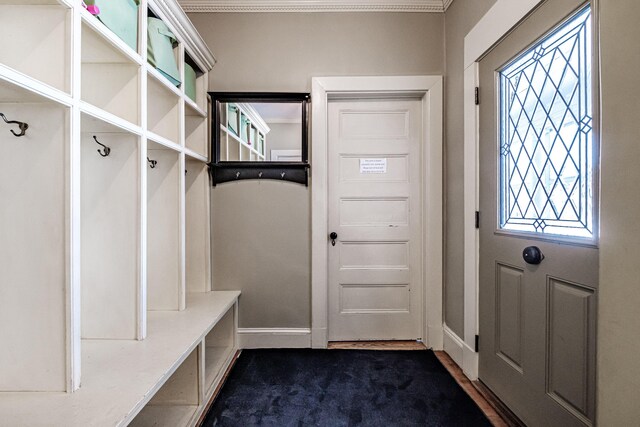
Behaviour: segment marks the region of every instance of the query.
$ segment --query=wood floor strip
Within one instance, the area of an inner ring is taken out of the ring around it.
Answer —
[[[443,351],[435,351],[436,356],[460,386],[471,398],[478,406],[494,427],[518,427],[518,424],[512,424],[508,419],[504,418],[494,405],[482,394],[466,376],[458,365]]]
[[[487,386],[486,386],[480,381],[473,381],[472,384],[478,391],[496,410],[510,427],[527,427]]]
[[[404,350],[409,351],[426,350],[426,346],[422,342],[414,341],[345,341],[341,342],[328,342],[328,349],[338,349],[361,350]]]
[[[229,376],[229,375],[240,355],[242,350],[237,350],[231,362],[228,366],[221,380],[218,384],[207,405],[205,409],[201,414],[196,426],[201,427],[206,417],[217,397],[219,393]]]

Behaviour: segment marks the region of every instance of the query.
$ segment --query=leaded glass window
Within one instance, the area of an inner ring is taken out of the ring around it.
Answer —
[[[593,176],[591,53],[591,11],[588,6],[500,71],[500,227],[509,230],[586,237],[593,236]]]

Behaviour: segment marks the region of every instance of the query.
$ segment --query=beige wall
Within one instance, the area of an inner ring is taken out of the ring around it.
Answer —
[[[637,258],[640,253],[640,202],[638,186],[640,179],[640,89],[638,82],[640,74],[640,5],[637,0],[600,0],[602,113],[600,283],[598,333],[598,426],[625,426],[638,425],[640,418],[640,406],[638,396],[640,388],[640,338],[640,263]]]
[[[271,160],[271,150],[300,150],[301,144],[301,131],[302,127],[300,123],[267,123],[271,131],[266,136],[267,159]]]
[[[312,76],[345,75],[413,75],[444,74],[444,14],[418,13],[246,13],[199,14],[188,15],[219,61],[210,76],[210,89],[224,91],[310,91]],[[214,283],[215,289],[240,289],[242,293],[240,307],[240,328],[310,327],[310,188],[290,183],[245,181],[217,186],[212,192]]]
[[[445,323],[459,336],[464,338],[464,290],[463,273],[464,251],[463,216],[464,196],[463,192],[464,174],[463,162],[464,158],[463,106],[464,37],[497,0],[455,0],[445,14],[446,66],[445,89],[445,248],[445,280],[444,301]]]
[[[221,184],[212,191],[213,227],[213,259],[214,285],[216,290],[241,290],[240,309],[240,327],[255,328],[275,328],[279,327],[300,328],[310,327],[310,284],[309,203],[306,188],[298,184],[265,180],[260,182],[244,181]]]
[[[202,36],[216,56],[218,62],[210,76],[210,88],[214,90],[271,91],[311,91],[311,77],[334,75],[400,75],[443,74],[443,14],[415,13],[223,13],[197,13],[188,15]]]

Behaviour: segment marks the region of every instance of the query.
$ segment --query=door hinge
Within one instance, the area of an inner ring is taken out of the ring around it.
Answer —
[[[480,104],[479,91],[479,87],[475,87],[475,105],[479,105]]]
[[[480,213],[479,211],[475,211],[475,228],[478,229],[480,228]]]
[[[477,354],[479,351],[479,335],[475,335],[475,349],[474,349]]]

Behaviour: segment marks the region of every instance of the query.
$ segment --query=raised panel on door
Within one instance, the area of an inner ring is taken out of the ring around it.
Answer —
[[[408,242],[340,242],[340,269],[353,268],[383,269],[396,268],[408,268],[409,256],[409,246]]]
[[[385,182],[403,182],[405,183],[409,181],[409,160],[407,155],[380,155],[376,156],[370,155],[366,158],[375,158],[386,159],[386,173],[382,174],[364,174],[360,173],[360,160],[363,156],[345,155],[341,155],[339,169],[340,179],[342,183],[355,182],[372,182],[376,183]]]
[[[344,198],[340,200],[339,214],[340,216],[340,225],[373,226],[379,226],[383,225],[392,226],[407,226],[409,223],[409,203],[408,198],[395,198],[373,197],[371,198]]]
[[[523,332],[524,276],[524,270],[497,263],[496,272],[496,351],[501,358],[518,372],[522,373]]]
[[[360,139],[370,142],[380,140],[386,141],[395,139],[406,140],[409,138],[409,112],[405,110],[395,109],[373,111],[370,109],[362,108],[364,109],[343,110],[340,115],[340,136],[341,140]]]
[[[353,284],[341,284],[340,309],[340,313],[363,313],[390,312],[394,311],[408,313],[410,310],[410,290],[408,284],[369,284],[365,285]]]
[[[563,407],[588,423],[594,416],[593,390],[595,383],[593,366],[595,362],[595,289],[549,276],[547,295],[548,300],[547,355],[547,393]]]

